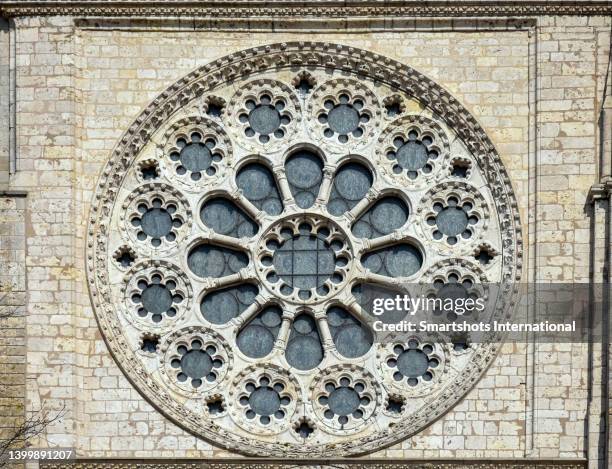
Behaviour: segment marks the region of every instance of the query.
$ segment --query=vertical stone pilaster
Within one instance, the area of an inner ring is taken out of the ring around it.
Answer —
[[[591,324],[597,325],[590,347],[590,369],[589,367],[591,390],[588,405],[588,423],[586,431],[587,445],[586,451],[589,463],[589,468],[598,469],[605,463],[606,413],[606,399],[605,385],[607,361],[607,348],[604,340],[599,335],[603,330],[602,326],[604,319],[607,302],[605,298],[605,271],[608,231],[606,226],[609,214],[608,200],[600,194],[595,194],[591,192],[592,205],[590,208],[592,245],[591,256],[593,307],[591,311]]]
[[[27,411],[34,412],[43,409],[53,414],[63,410],[64,417],[48,426],[42,442],[32,441],[33,445],[75,447],[76,434],[73,428],[75,418],[73,400],[79,390],[74,385],[74,332],[73,325],[75,268],[74,259],[74,193],[73,182],[74,160],[74,128],[75,122],[73,78],[74,72],[74,34],[73,19],[66,17],[23,17],[15,19],[15,55],[17,91],[17,145],[19,152],[18,170],[11,178],[11,188],[29,191],[29,216],[26,223],[27,253],[25,260],[28,298],[26,310],[27,350]]]
[[[8,20],[0,17],[0,117],[0,189],[8,188],[9,170],[9,143],[10,139],[9,134],[9,108],[10,94],[9,81],[10,59],[9,54],[10,48],[9,37],[10,37]]]

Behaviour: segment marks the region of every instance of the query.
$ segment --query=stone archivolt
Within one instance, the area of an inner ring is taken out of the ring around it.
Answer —
[[[408,66],[369,52],[332,43],[278,43],[232,54],[192,72],[162,93],[135,121],[118,143],[101,177],[92,205],[88,243],[88,277],[98,323],[117,362],[139,391],[171,420],[217,445],[247,454],[286,457],[347,455],[371,452],[415,434],[453,406],[476,382],[498,351],[494,343],[456,348],[415,338],[392,344],[374,344],[358,291],[369,282],[395,289],[402,282],[438,281],[480,291],[464,282],[503,282],[509,295],[520,277],[522,242],[517,208],[511,186],[497,152],[476,120],[446,91]],[[383,105],[399,98],[423,108],[418,116],[408,112],[417,106],[399,106],[391,113]],[[483,246],[499,255],[476,267],[473,254]],[[117,260],[117,253],[137,253],[138,260],[129,270]],[[162,345],[153,351],[141,349],[143,336],[157,337]],[[215,400],[223,411],[211,412],[207,404]],[[452,171],[457,160],[470,170]]]

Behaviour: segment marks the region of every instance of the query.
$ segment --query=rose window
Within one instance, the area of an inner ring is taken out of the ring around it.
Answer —
[[[519,276],[521,242],[516,203],[502,163],[482,129],[460,104],[429,79],[391,60],[342,46],[303,42],[266,46],[219,60],[196,71],[163,94],[139,118],[122,139],[102,175],[92,208],[88,244],[88,272],[95,312],[108,346],[134,386],[170,420],[217,445],[247,454],[303,457],[359,454],[374,451],[415,434],[456,403],[480,377],[497,351],[494,343],[476,343],[453,336],[383,338],[372,326],[378,317],[368,305],[366,292],[392,297],[415,283],[424,286],[428,296],[446,298],[488,298],[483,283],[500,282],[510,286]]]

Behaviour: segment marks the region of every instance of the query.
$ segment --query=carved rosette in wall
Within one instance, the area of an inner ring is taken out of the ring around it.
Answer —
[[[222,58],[191,73],[162,93],[134,122],[117,145],[101,177],[92,204],[88,243],[88,275],[96,316],[108,346],[127,377],[153,405],[180,426],[222,447],[247,454],[287,457],[363,454],[400,441],[419,431],[453,406],[476,382],[498,351],[495,343],[472,344],[464,338],[434,340],[416,335],[382,343],[376,342],[358,292],[369,283],[393,287],[400,281],[428,284],[428,295],[488,296],[485,281],[511,285],[520,278],[522,246],[518,213],[509,180],[495,148],[472,116],[442,88],[409,67],[372,53],[338,45],[315,43],[283,43],[256,48]],[[422,109],[417,116],[408,109]]]

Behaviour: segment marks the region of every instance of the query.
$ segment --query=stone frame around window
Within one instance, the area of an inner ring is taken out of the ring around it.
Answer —
[[[92,207],[88,241],[88,276],[97,318],[115,358],[128,377],[143,394],[175,422],[219,445],[249,454],[299,457],[305,454],[312,455],[313,447],[296,445],[288,446],[262,440],[247,441],[214,426],[202,429],[200,417],[172,400],[147,373],[132,360],[128,351],[130,346],[126,341],[111,309],[114,300],[109,291],[106,265],[110,258],[108,253],[113,202],[137,156],[153,140],[160,125],[172,120],[174,113],[187,103],[199,99],[220,84],[254,73],[320,64],[325,67],[383,83],[392,88],[415,98],[455,131],[482,171],[497,202],[496,211],[504,238],[509,240],[502,253],[503,267],[500,278],[510,288],[505,293],[512,294],[512,287],[521,277],[522,242],[518,212],[510,184],[498,154],[483,130],[466,110],[442,88],[409,67],[378,55],[338,45],[315,43],[285,43],[259,47],[218,60],[195,71],[164,92],[147,108],[123,137],[102,174]],[[396,442],[416,432],[445,412],[469,390],[496,355],[498,345],[488,344],[482,348],[479,358],[467,367],[454,384],[455,393],[442,393],[440,398],[412,417],[395,425],[393,434],[385,432],[340,443],[331,441],[316,448],[323,455],[362,454]]]

